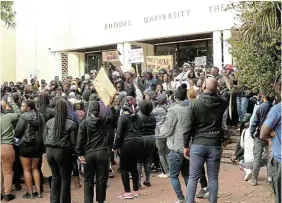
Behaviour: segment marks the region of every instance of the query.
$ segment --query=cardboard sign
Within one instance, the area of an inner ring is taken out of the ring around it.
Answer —
[[[205,56],[201,56],[203,57],[195,57],[195,66],[205,66],[207,62],[207,57]]]
[[[108,62],[112,63],[115,66],[122,66],[122,64],[119,58],[119,52],[117,51],[110,51],[106,52],[102,52],[102,58],[103,62]]]
[[[105,105],[105,106],[109,106],[109,105],[113,99],[116,93],[116,89],[115,88],[109,79],[105,70],[102,66],[101,68],[93,83],[98,95]]]
[[[147,65],[147,69],[151,69],[154,71],[152,72],[157,72],[161,69],[166,69],[168,70],[173,69],[173,55],[169,55],[165,56],[147,56],[146,59]]]
[[[143,49],[141,48],[137,49],[128,50],[130,51],[128,53],[129,57],[128,55],[129,59],[128,58],[129,62],[130,63],[142,63],[144,62],[144,58]]]

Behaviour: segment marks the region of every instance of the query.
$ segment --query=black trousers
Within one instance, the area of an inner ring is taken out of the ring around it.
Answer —
[[[155,141],[150,141],[152,140],[151,136],[145,136],[141,137],[129,140],[125,140],[122,145],[121,150],[120,161],[121,175],[125,193],[126,192],[130,192],[131,191],[130,187],[129,172],[131,173],[132,177],[133,185],[133,189],[134,191],[138,191],[138,174],[137,165],[138,161],[143,162],[150,159],[154,146]]]
[[[15,161],[13,166],[14,174],[14,182],[15,186],[19,186],[20,184],[20,180],[23,173],[23,169],[20,161],[19,152],[19,146],[14,146],[15,154]]]
[[[94,177],[96,174],[96,200],[98,203],[102,203],[104,202],[106,198],[106,194],[107,184],[109,172],[109,162],[110,156],[108,150],[100,150],[91,152],[85,154],[85,158],[86,162],[84,169],[84,203],[93,203],[94,197]]]
[[[50,203],[71,203],[71,182],[72,160],[72,153],[71,151],[67,149],[59,148],[47,147],[46,151],[46,155],[48,163],[51,169],[52,175],[51,192],[50,199]]]
[[[72,168],[73,176],[75,177],[79,177],[79,172],[77,160],[77,155],[73,154],[72,157]]]

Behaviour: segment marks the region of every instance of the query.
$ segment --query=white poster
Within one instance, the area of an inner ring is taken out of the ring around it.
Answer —
[[[144,62],[144,58],[143,49],[141,48],[137,49],[133,49],[129,50],[128,55],[130,56],[128,57],[129,63],[142,63]]]

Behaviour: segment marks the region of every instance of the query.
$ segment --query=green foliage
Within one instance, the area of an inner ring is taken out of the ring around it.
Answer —
[[[8,27],[6,28],[12,27],[14,28],[16,26],[15,19],[16,12],[13,9],[13,3],[15,2],[11,1],[0,1],[0,10],[1,20],[6,24],[4,25]]]
[[[274,92],[272,86],[276,76],[281,70],[281,2],[262,1],[258,2],[254,1],[238,2],[231,5],[235,12],[239,14],[237,16],[242,24],[233,28],[232,31],[232,36],[229,40],[231,47],[231,53],[239,70],[238,74],[237,74],[239,86],[244,84],[254,92],[263,91],[269,94],[273,94]]]

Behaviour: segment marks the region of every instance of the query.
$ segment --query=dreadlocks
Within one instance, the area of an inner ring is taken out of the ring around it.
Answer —
[[[47,107],[49,107],[50,102],[48,94],[44,92],[45,93],[41,93],[39,96],[38,102],[39,112],[44,115],[45,115],[45,111]]]
[[[66,103],[63,99],[60,99],[56,101],[55,108],[55,114],[54,137],[54,141],[56,141],[60,140],[60,138],[64,128],[65,128],[65,123],[68,116],[67,108],[67,104]]]

